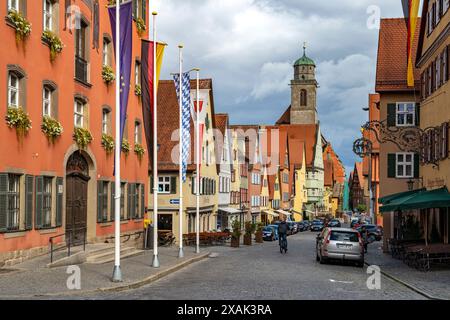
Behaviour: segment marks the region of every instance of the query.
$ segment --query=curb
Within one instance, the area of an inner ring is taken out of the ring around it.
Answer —
[[[189,265],[202,260],[210,255],[210,252],[207,252],[201,255],[182,262],[174,266],[143,279],[127,285],[113,287],[101,288],[96,289],[95,291],[100,292],[118,292],[127,290],[132,289],[136,289],[160,279],[185,267]]]
[[[390,279],[400,284],[417,293],[431,300],[441,300],[445,301],[449,299],[445,299],[433,296],[418,288],[394,276],[393,276],[386,272],[381,270],[381,267],[380,270],[381,274]],[[372,265],[367,262],[364,263],[368,266]]]
[[[0,296],[0,300],[5,299],[17,299],[38,298],[53,297],[70,296],[74,297],[82,295],[107,292],[116,292],[125,291],[131,289],[135,289],[151,283],[158,280],[179,270],[189,265],[202,260],[206,258],[211,254],[209,251],[198,256],[191,258],[166,269],[148,277],[143,279],[126,285],[118,286],[75,291],[71,292],[49,293],[25,295]]]

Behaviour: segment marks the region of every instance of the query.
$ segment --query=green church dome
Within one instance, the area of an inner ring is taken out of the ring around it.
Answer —
[[[306,43],[303,48],[303,56],[295,62],[294,66],[316,66],[314,61],[308,57],[306,55]]]

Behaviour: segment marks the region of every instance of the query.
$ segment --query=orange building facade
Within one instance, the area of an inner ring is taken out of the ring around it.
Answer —
[[[115,82],[107,84],[102,75],[105,64],[115,70],[112,35],[107,8],[107,0],[96,1],[80,0],[66,1],[32,0],[17,0],[0,6],[0,16],[6,17],[0,25],[0,34],[3,44],[0,48],[0,99],[3,103],[2,116],[6,117],[10,111],[23,110],[32,122],[32,127],[23,135],[3,121],[0,126],[3,147],[0,153],[0,264],[18,262],[22,259],[46,252],[51,237],[66,234],[56,240],[67,241],[70,234],[72,241],[85,239],[89,242],[96,242],[112,236],[114,232],[114,175],[114,152],[107,151],[108,139],[115,135]],[[142,229],[147,200],[148,186],[148,149],[143,136],[142,109],[139,93],[140,87],[140,39],[134,22],[133,25],[133,57],[127,120],[124,137],[129,143],[129,152],[122,151],[121,166],[121,232],[133,233]],[[10,11],[18,11],[32,26],[32,32],[22,39],[17,39],[14,24],[8,16]],[[52,141],[41,128],[45,118],[58,122],[64,131]],[[61,51],[51,61],[49,42],[44,39],[45,31],[59,38],[63,45]],[[79,132],[90,133],[93,140],[82,149],[73,137],[76,127]],[[134,8],[134,17],[146,20],[144,2],[136,1]],[[74,24],[66,24],[66,17],[80,17]],[[145,154],[138,155],[135,151],[142,145]],[[17,7],[10,7],[17,2]]]

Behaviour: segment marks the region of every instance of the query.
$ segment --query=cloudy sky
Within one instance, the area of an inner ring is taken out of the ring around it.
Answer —
[[[355,137],[360,136],[359,128],[367,119],[367,113],[361,109],[367,106],[368,94],[374,91],[374,86],[378,33],[378,29],[372,27],[373,14],[378,7],[382,17],[402,17],[401,0],[342,0],[338,1],[322,0],[151,0],[151,9],[158,11],[158,38],[169,44],[165,56],[162,79],[170,79],[170,72],[178,71],[178,44],[184,44],[184,59],[186,68],[201,67],[201,76],[213,78],[214,93],[216,112],[229,112],[231,124],[273,124],[290,104],[290,80],[293,76],[292,63],[302,55],[303,42],[307,41],[307,55],[315,61],[317,66],[317,77],[320,87],[318,94],[318,110],[323,134],[332,144],[345,164],[348,173],[356,159],[352,152],[352,144]]]

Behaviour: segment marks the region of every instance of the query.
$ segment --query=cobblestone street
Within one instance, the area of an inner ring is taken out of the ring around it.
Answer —
[[[424,299],[426,298],[387,277],[381,276],[381,290],[369,290],[366,285],[368,275],[364,269],[351,265],[330,264],[322,265],[316,262],[314,250],[316,233],[308,231],[288,237],[289,249],[287,255],[281,255],[278,250],[277,242],[267,243],[234,249],[227,247],[211,248],[216,256],[191,265],[169,276],[150,285],[135,290],[104,294],[87,295],[81,298],[96,299],[253,299],[344,299],[348,300],[365,299]]]

